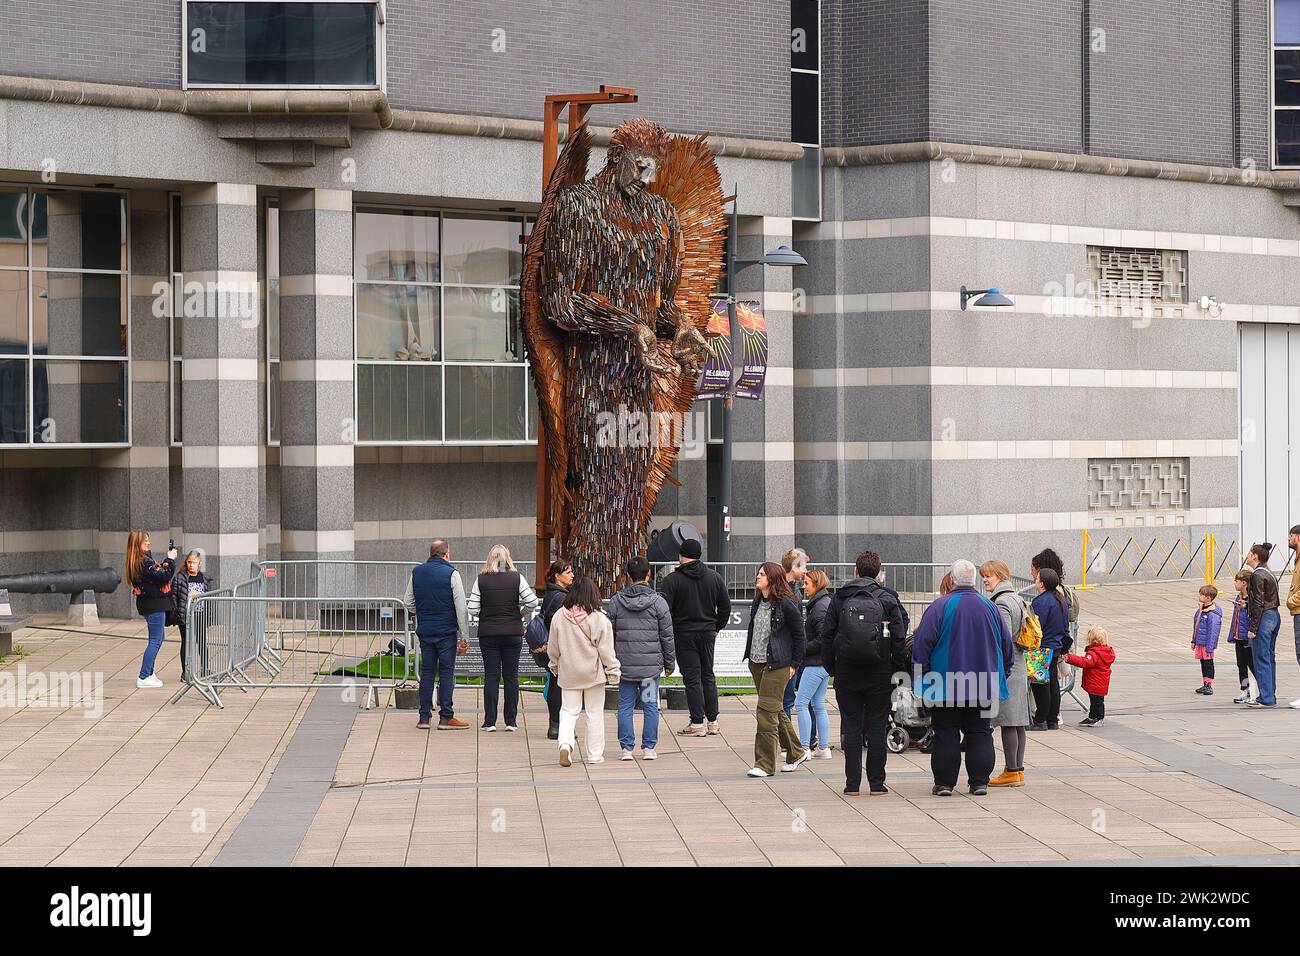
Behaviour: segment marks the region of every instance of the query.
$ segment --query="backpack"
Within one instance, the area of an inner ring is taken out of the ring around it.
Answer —
[[[1080,607],[1078,599],[1074,589],[1068,587],[1062,584],[1061,588],[1064,593],[1067,605],[1067,619],[1069,624],[1076,624],[1078,620]]]
[[[528,624],[524,636],[530,651],[535,652],[548,644],[549,636],[549,630],[541,613],[536,613]]]
[[[1016,644],[1030,651],[1036,650],[1040,647],[1042,639],[1042,628],[1040,620],[1027,603],[1022,600],[1024,610],[1021,629],[1015,637]]]
[[[840,608],[838,626],[833,648],[833,655],[837,665],[868,666],[889,665],[891,661],[890,641],[885,624],[883,603],[878,595],[878,590],[874,588],[848,598]]]

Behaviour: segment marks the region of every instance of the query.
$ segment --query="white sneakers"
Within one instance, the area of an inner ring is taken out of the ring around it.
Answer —
[[[754,767],[747,771],[747,777],[760,778],[771,776],[767,772],[758,767]]]
[[[643,760],[651,761],[657,759],[657,752],[653,749],[643,750],[643,755],[642,753]]]
[[[494,733],[497,731],[497,727],[495,725],[489,726],[484,725],[480,727],[480,732],[490,733]]]
[[[587,761],[585,761],[589,764],[596,764],[605,762],[605,758],[602,754],[601,756],[588,756]]]
[[[1300,699],[1292,701],[1288,706],[1293,709],[1300,709]]]
[[[620,761],[630,761],[634,760],[634,754],[632,750],[623,750],[620,757]]]
[[[811,759],[813,755],[811,751],[805,750],[801,757],[790,763],[784,764],[781,768],[781,772],[793,772],[803,763]]]
[[[564,745],[559,748],[559,761],[561,766],[566,767],[571,766],[571,749],[568,745]]]
[[[517,731],[517,727],[510,725],[506,725],[505,730],[512,733]]]
[[[812,752],[812,756],[818,759],[832,759],[833,755],[832,751],[830,747],[824,747],[826,748],[817,749]]]
[[[160,688],[164,686],[163,682],[155,675],[151,675],[146,678],[138,678],[136,683],[137,689],[147,689]]]

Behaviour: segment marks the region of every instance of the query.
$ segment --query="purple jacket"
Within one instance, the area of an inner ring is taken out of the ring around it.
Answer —
[[[1194,644],[1203,647],[1206,653],[1212,654],[1217,647],[1222,627],[1222,611],[1216,602],[1207,609],[1198,608],[1194,613],[1194,621],[1193,640]]]
[[[1250,643],[1249,632],[1249,618],[1244,598],[1234,601],[1232,617],[1227,640],[1231,643]]]
[[[959,587],[929,605],[914,636],[913,659],[916,678],[914,688],[926,705],[985,706],[1008,698],[1007,678],[1015,661],[1012,638],[1002,616],[993,604],[971,587]]]

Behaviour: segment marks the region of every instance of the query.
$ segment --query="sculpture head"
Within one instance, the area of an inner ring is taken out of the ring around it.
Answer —
[[[611,171],[618,186],[627,196],[634,196],[655,181],[658,168],[666,156],[670,141],[670,135],[664,127],[645,118],[637,118],[620,124],[613,133],[607,152],[607,170]]]

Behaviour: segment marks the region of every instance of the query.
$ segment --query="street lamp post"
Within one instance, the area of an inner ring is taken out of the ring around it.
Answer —
[[[728,384],[724,399],[722,455],[719,494],[719,502],[722,532],[715,551],[711,548],[710,559],[719,562],[729,561],[729,541],[731,529],[731,511],[733,448],[733,426],[734,404],[739,356],[739,338],[737,326],[735,282],[737,268],[756,264],[789,267],[808,264],[805,258],[783,245],[757,259],[738,259],[736,255],[738,232],[738,188],[732,197],[732,208],[726,253],[726,295],[731,359]]]

